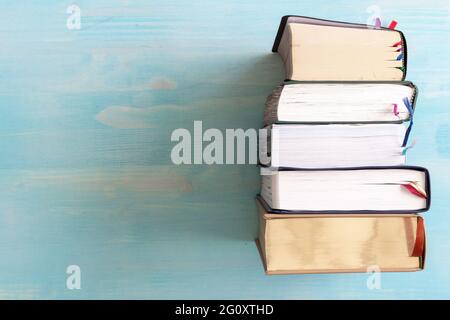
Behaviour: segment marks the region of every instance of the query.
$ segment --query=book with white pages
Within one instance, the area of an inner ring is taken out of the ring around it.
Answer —
[[[309,82],[289,81],[275,88],[266,100],[264,119],[264,124],[285,123],[321,124],[342,123],[400,123],[410,121],[412,118],[417,97],[417,87],[410,81],[394,82]]]
[[[363,167],[339,169],[306,169],[302,170],[290,168],[261,168],[262,183],[260,196],[273,212],[312,213],[336,213],[343,212],[350,213],[354,212],[363,213],[377,212],[382,213],[415,213],[427,211],[430,205],[430,186],[429,173],[425,168],[414,166],[400,166],[398,167]]]
[[[402,124],[331,124],[327,125],[307,124],[274,124],[265,128],[267,132],[267,143],[259,143],[259,158],[262,166],[308,168],[334,168],[364,166],[391,166],[404,164],[406,160],[406,146],[409,127]]]

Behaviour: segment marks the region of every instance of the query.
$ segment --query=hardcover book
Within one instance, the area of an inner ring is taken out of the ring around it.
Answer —
[[[417,214],[430,209],[431,197],[429,172],[425,168],[405,165],[408,140],[413,125],[415,106],[418,94],[415,84],[405,80],[407,61],[407,50],[404,34],[395,29],[396,21],[392,21],[388,28],[358,24],[295,16],[284,16],[281,21],[272,51],[280,54],[285,66],[286,81],[274,89],[266,99],[264,121],[267,137],[261,133],[259,143],[259,156],[261,168],[261,191],[256,200],[259,212],[259,235],[256,242],[267,274],[339,273],[344,272],[401,271],[418,271],[424,268],[426,242],[424,220]]]
[[[407,58],[407,51],[405,38],[401,31],[392,29],[361,24],[334,21],[297,16],[284,16],[281,21],[272,51],[279,53],[285,65],[286,79],[293,80],[332,80],[345,81],[349,80],[372,81],[397,81],[404,80],[406,74]]]
[[[399,123],[383,123],[379,124],[357,123],[347,124],[274,124],[265,128],[267,132],[267,144],[259,144],[260,159],[267,159],[263,165],[277,167],[316,168],[323,168],[328,167],[333,168],[363,166],[388,166],[404,164],[406,159],[407,141],[410,126]]]
[[[401,123],[411,120],[414,111],[417,98],[417,87],[410,81],[396,82],[305,82],[291,81],[279,86],[267,97],[264,118],[264,125],[288,123],[317,124],[364,123]]]
[[[419,216],[414,214],[342,214],[338,215],[328,214],[314,214],[310,215],[294,214],[280,214],[271,212],[258,201],[260,223],[259,236],[256,242],[267,274],[365,272],[372,270],[385,271],[417,271],[423,269],[425,258],[425,231],[423,219]]]
[[[262,181],[261,196],[272,212],[287,213],[417,213],[429,210],[431,195],[428,171],[424,168],[413,166],[394,166],[392,167],[364,167],[333,169],[325,169],[261,168]]]

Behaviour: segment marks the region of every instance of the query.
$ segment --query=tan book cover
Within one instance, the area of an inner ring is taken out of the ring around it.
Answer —
[[[295,80],[310,80],[347,81],[351,80],[364,81],[399,81],[404,79],[406,70],[406,43],[400,31],[348,23],[340,23],[309,18],[309,21],[301,18],[290,16],[282,20],[275,50],[279,53],[285,65],[286,79]]]
[[[390,271],[395,272],[417,271],[423,269],[425,258],[425,232],[423,218],[415,214],[275,214],[268,212],[258,199],[257,204],[259,211],[259,236],[256,241],[267,274],[335,273],[348,272],[367,272],[369,268],[375,266],[382,272]]]

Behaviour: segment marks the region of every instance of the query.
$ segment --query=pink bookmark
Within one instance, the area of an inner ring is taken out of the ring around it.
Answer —
[[[381,28],[381,20],[378,16],[375,20],[375,27],[377,28]]]
[[[399,114],[398,109],[398,105],[397,104],[393,104],[394,108],[393,106],[393,112],[395,116],[398,116]]]
[[[407,184],[402,184],[402,186],[406,188],[409,192],[415,195],[426,199],[427,197],[425,190],[423,190],[421,186],[414,182],[410,182]]]
[[[391,29],[395,29],[395,28],[397,25],[397,21],[393,20],[392,19],[391,23],[390,23],[388,28]]]

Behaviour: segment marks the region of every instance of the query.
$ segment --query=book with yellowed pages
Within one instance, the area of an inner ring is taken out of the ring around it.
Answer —
[[[383,272],[394,272],[416,271],[424,269],[425,253],[425,232],[423,219],[419,215],[411,214],[286,214],[273,213],[257,198],[260,225],[258,238],[256,242],[267,274],[337,273],[344,272],[365,272],[377,270]]]
[[[291,80],[309,80],[346,81],[350,80],[363,81],[399,81],[405,79],[407,63],[407,51],[405,38],[401,31],[388,28],[360,24],[334,21],[298,16],[284,16],[281,21],[272,51],[279,53],[283,60],[286,74],[285,78]]]

